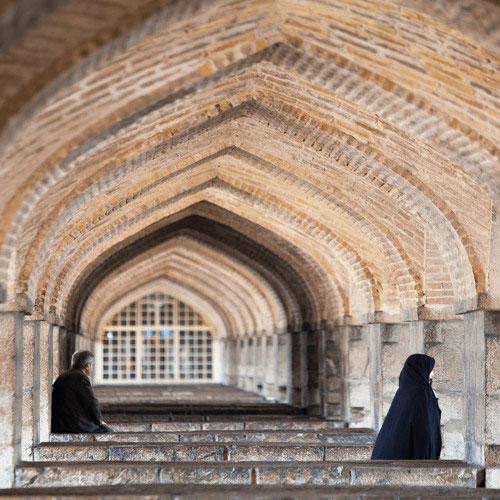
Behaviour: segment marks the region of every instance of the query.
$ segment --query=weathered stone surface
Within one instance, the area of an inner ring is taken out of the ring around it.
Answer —
[[[51,464],[43,463],[18,467],[16,474],[16,486],[72,486],[96,484],[107,485],[128,483],[133,484],[148,484],[159,482],[173,484],[214,484],[321,485],[370,485],[384,483],[407,485],[420,485],[423,481],[428,484],[466,487],[476,486],[479,469],[462,463],[444,462],[410,462],[404,463],[344,462],[266,462],[214,463],[192,462],[188,463],[176,462],[150,464],[110,462],[81,463],[76,462]]]
[[[256,444],[248,443],[228,444],[156,443],[138,443],[118,445],[112,441],[107,443],[88,442],[62,443],[54,443],[35,447],[35,459],[41,461],[86,461],[90,462],[103,460],[118,461],[150,462],[179,461],[229,461],[233,462],[250,461],[291,461],[358,460],[369,459],[371,452],[371,445],[330,444],[324,445],[309,443],[294,444],[290,443],[268,443]]]
[[[325,461],[338,461],[369,460],[371,456],[372,450],[372,446],[362,445],[345,445],[341,446],[325,446]]]
[[[323,446],[313,445],[296,446],[288,444],[284,445],[271,444],[267,445],[260,445],[240,444],[236,445],[228,444],[226,446],[228,454],[228,460],[237,462],[244,461],[320,461],[324,460],[324,455],[325,451]]]
[[[221,484],[232,485],[251,484],[251,468],[247,466],[214,466],[195,464],[192,465],[184,464],[180,466],[176,464],[166,467],[161,467],[159,474],[160,482],[167,484]]]
[[[341,464],[331,465],[309,465],[306,467],[299,465],[293,465],[288,464],[281,466],[261,466],[256,469],[256,481],[258,485],[271,484],[294,485],[346,485],[350,484],[350,471]]]
[[[128,466],[118,465],[114,466],[106,465],[99,466],[82,463],[77,463],[71,466],[46,466],[40,465],[32,467],[24,467],[16,469],[15,481],[15,486],[19,487],[46,486],[82,486],[124,484],[149,484],[157,482],[158,476],[156,467],[145,465],[140,465]]]
[[[477,485],[477,469],[470,467],[463,463],[462,464],[443,466],[446,463],[440,463],[436,461],[430,462],[419,461],[414,463],[410,462],[403,464],[392,463],[390,466],[381,463],[364,465],[353,465],[351,469],[352,473],[352,480],[351,484],[356,485],[381,484],[405,484],[411,486],[421,486],[425,485],[446,486],[458,485],[462,486],[473,487]]]
[[[225,485],[168,485],[164,484],[142,485],[129,484],[120,486],[97,486],[62,488],[30,488],[28,496],[26,490],[16,489],[8,491],[0,490],[0,496],[8,495],[12,499],[36,498],[40,500],[47,500],[57,498],[85,499],[98,497],[113,500],[119,498],[138,500],[146,497],[152,500],[222,500],[327,500],[392,499],[397,500],[404,498],[419,500],[438,500],[452,498],[478,500],[498,500],[498,490],[484,489],[447,487],[370,486],[366,487],[356,486],[302,486],[289,487],[283,486],[243,485],[237,486]]]

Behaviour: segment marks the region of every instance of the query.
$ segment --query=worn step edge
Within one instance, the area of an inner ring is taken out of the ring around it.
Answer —
[[[327,461],[366,460],[370,458],[372,446],[364,444],[306,444],[276,443],[162,443],[158,444],[128,443],[49,443],[34,448],[34,459],[40,461],[51,460],[80,461],[133,461],[156,462],[160,461],[187,462],[192,461],[215,462],[268,461]]]
[[[481,483],[484,476],[484,469],[456,461],[422,461],[400,462],[375,461],[374,462],[240,462],[236,463],[170,462],[145,463],[137,462],[103,462],[99,463],[73,462],[62,463],[56,462],[25,463],[15,469],[15,484],[19,487],[44,486],[77,486],[92,485],[176,483],[191,484],[229,484],[238,485],[245,484],[306,485],[338,485],[365,486],[374,484],[420,486],[432,485],[441,486],[474,487]]]
[[[325,432],[311,431],[283,431],[277,430],[267,431],[237,430],[235,431],[219,431],[151,432],[121,432],[102,434],[52,434],[49,439],[51,443],[75,443],[80,442],[103,443],[111,442],[128,443],[159,443],[208,442],[220,443],[235,442],[289,442],[296,441],[320,444],[373,444],[376,437],[375,432],[359,433],[340,432],[330,431]]]
[[[323,431],[340,430],[337,422],[333,421],[260,421],[255,421],[227,422],[223,421],[205,422],[173,422],[169,421],[161,422],[112,422],[105,419],[112,428],[117,431],[148,432],[153,432],[172,431],[177,430],[181,431],[198,430],[256,430],[260,431],[269,430],[300,430],[307,431],[312,430]]]
[[[500,499],[500,490],[452,487],[414,486],[304,486],[300,485],[292,487],[261,485],[242,485],[237,487],[230,485],[205,485],[165,484],[132,485],[64,487],[0,489],[0,496],[7,496],[13,500],[22,500],[35,497],[40,500],[55,498],[88,499],[89,497],[107,500],[122,498],[133,500],[147,498],[151,500],[286,500],[350,500],[371,499],[398,500],[405,498],[424,500],[443,500],[449,498],[495,500]]]

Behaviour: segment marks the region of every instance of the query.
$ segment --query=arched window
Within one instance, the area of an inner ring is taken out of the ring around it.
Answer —
[[[101,332],[100,383],[146,383],[161,382],[166,383],[211,381],[213,377],[213,348],[212,329],[208,321],[192,308],[174,297],[158,292],[143,297],[131,303],[114,315]]]

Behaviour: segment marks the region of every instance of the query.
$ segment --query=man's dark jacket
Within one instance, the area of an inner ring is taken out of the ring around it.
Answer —
[[[78,369],[70,369],[59,376],[53,385],[52,398],[52,420],[51,427],[53,433],[89,433],[96,432],[100,429],[102,419],[98,401],[95,397],[92,389],[89,377]]]
[[[416,459],[428,459],[435,460],[439,459],[442,446],[440,428],[440,422],[441,412],[439,408],[437,399],[432,389],[429,377],[435,363],[434,359],[428,356],[420,354],[414,354],[407,358],[399,379],[399,387],[375,443],[371,459],[399,460]]]

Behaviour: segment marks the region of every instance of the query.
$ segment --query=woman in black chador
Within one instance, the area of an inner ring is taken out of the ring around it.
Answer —
[[[414,459],[439,459],[442,445],[440,429],[440,422],[441,412],[438,405],[438,401],[431,386],[431,375],[435,362],[434,358],[421,354],[413,354],[407,358],[399,378],[399,387],[395,395],[388,413],[376,440],[371,459],[397,460]]]

